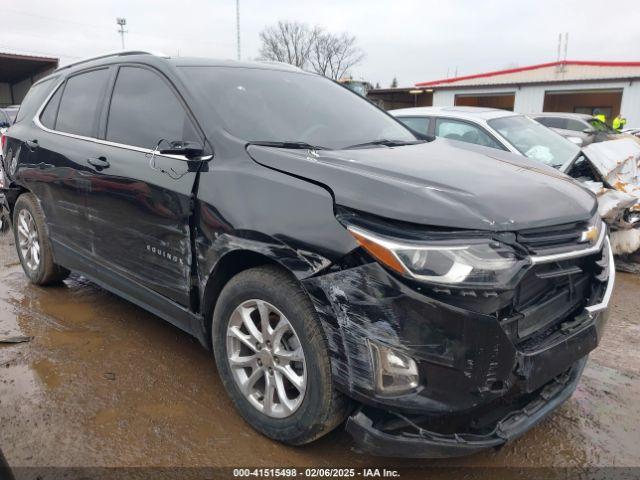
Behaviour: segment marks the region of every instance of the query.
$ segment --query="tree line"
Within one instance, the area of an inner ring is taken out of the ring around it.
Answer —
[[[260,50],[260,58],[264,60],[284,62],[306,70],[312,70],[321,75],[337,80],[346,76],[351,68],[361,63],[365,57],[364,51],[357,44],[356,37],[345,33],[336,34],[328,31],[319,26],[310,26],[303,23],[287,21],[280,21],[276,25],[265,28],[260,34],[261,45]]]

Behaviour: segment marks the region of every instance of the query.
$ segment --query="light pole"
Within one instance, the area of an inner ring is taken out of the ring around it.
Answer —
[[[119,32],[121,36],[121,42],[123,51],[125,48],[124,38],[124,34],[128,32],[124,29],[124,27],[127,23],[126,18],[119,17],[115,19],[117,24],[121,28],[117,31]]]
[[[237,40],[237,60],[241,60],[241,53],[240,32],[240,0],[236,0],[236,18]]]

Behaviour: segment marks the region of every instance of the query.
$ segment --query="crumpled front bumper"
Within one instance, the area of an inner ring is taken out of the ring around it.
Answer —
[[[493,430],[485,434],[459,433],[442,434],[424,429],[405,416],[395,415],[400,422],[404,422],[408,429],[400,433],[390,433],[377,426],[362,407],[347,420],[346,429],[352,436],[358,450],[371,454],[390,457],[435,458],[443,458],[469,455],[493,447],[498,447],[521,436],[541,421],[570,397],[575,391],[588,357],[584,357],[568,371],[560,375],[539,390],[537,394],[525,405],[508,412],[496,422]],[[393,418],[393,413],[387,414]]]

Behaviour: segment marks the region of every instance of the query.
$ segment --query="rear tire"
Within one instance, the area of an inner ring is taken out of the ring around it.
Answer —
[[[332,376],[327,343],[310,299],[294,278],[283,270],[273,266],[264,266],[243,271],[231,279],[221,292],[215,308],[212,325],[212,342],[218,370],[227,392],[241,415],[253,428],[270,438],[292,445],[299,445],[311,442],[332,430],[344,420],[349,412],[350,401],[336,390]],[[244,322],[252,322],[256,328],[254,337]],[[272,388],[273,395],[266,406],[270,382],[277,386]],[[251,358],[258,359],[250,366],[239,366]],[[265,327],[261,320],[266,317],[271,327]],[[295,369],[297,375],[286,375],[291,369]],[[254,372],[258,380],[251,383]],[[304,385],[304,392],[300,395],[300,385]],[[282,330],[288,333],[278,335]]]
[[[53,255],[44,214],[36,197],[30,193],[25,193],[18,198],[13,210],[13,227],[16,247],[23,270],[33,284],[44,286],[58,283],[67,278],[70,271],[54,263]]]

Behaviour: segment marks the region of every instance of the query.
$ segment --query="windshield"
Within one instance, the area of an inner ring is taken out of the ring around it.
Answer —
[[[218,114],[229,134],[249,142],[302,142],[329,149],[340,149],[379,140],[388,140],[394,142],[416,142],[416,137],[404,126],[355,93],[321,76],[299,72],[289,72],[256,68],[186,66],[181,68],[194,87]]]
[[[524,116],[510,116],[487,121],[489,125],[496,130],[512,145],[525,156],[557,168],[576,157],[579,151],[578,147],[544,126]]]

